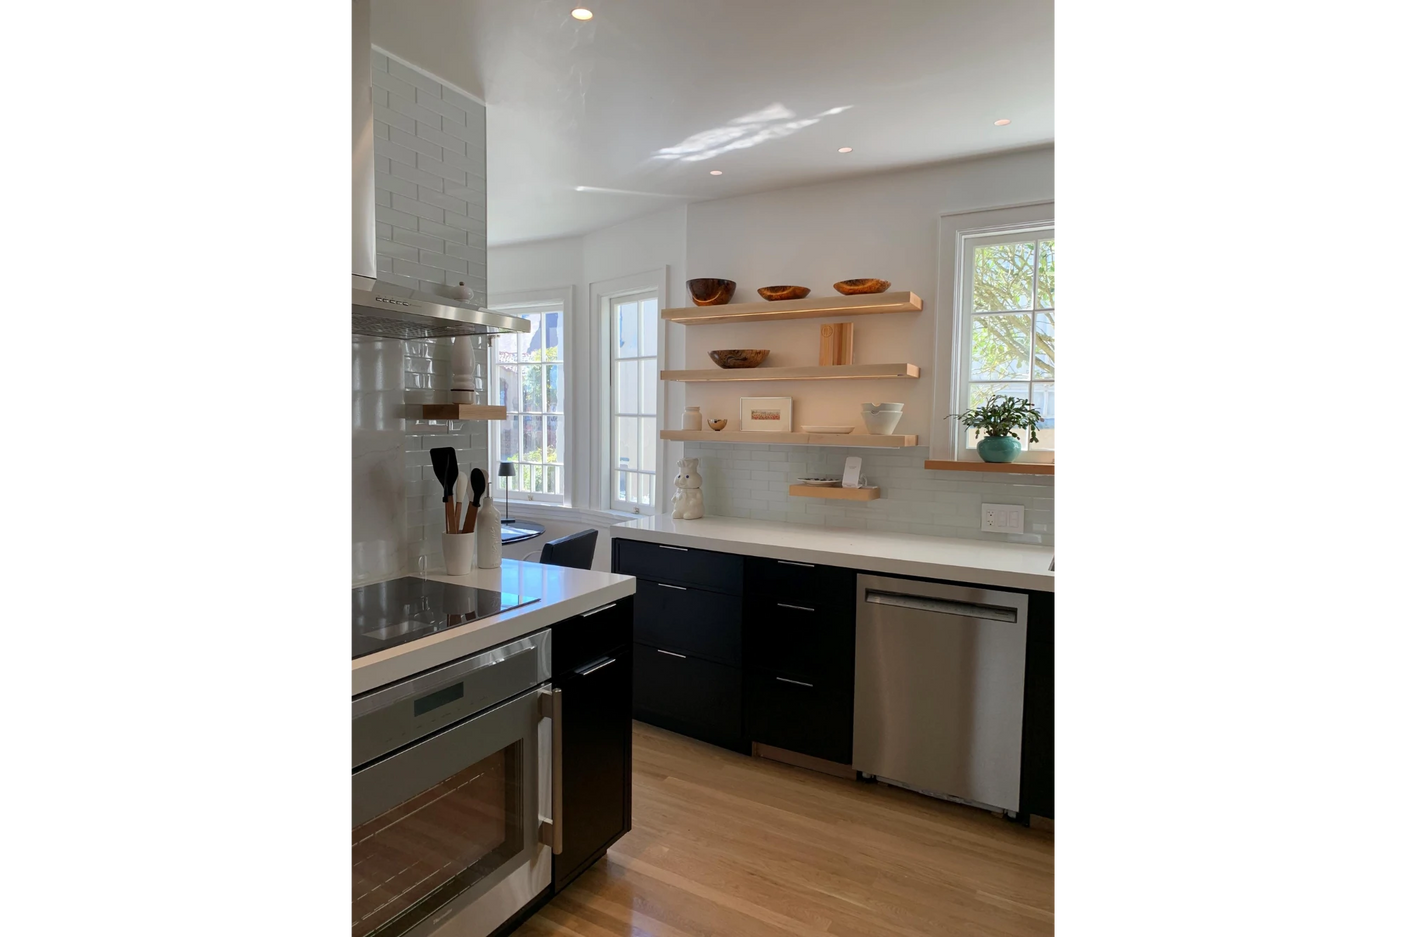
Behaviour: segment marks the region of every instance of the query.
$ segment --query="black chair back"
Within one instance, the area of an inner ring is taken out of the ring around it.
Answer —
[[[593,527],[546,543],[541,552],[540,563],[582,569],[590,569],[592,565],[599,531]]]

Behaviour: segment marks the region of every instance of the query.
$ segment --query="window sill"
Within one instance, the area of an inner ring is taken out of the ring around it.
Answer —
[[[511,503],[513,516],[531,520],[582,523],[593,526],[607,527],[623,522],[652,516],[651,514],[579,508],[557,503],[530,501],[521,501],[514,498]],[[495,494],[495,504],[502,508],[502,503]]]

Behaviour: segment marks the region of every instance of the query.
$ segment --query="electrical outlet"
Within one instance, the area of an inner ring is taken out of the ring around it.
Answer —
[[[981,507],[982,519],[981,531],[985,532],[1006,533],[1024,533],[1024,508],[1020,505],[994,504],[983,503]]]

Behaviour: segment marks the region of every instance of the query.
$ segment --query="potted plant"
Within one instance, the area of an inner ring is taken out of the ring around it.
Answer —
[[[977,450],[983,461],[995,463],[1012,463],[1021,450],[1020,440],[1011,434],[1014,429],[1029,429],[1031,442],[1038,442],[1037,427],[1044,417],[1027,399],[996,395],[980,406],[949,417],[955,417],[966,427],[985,431],[986,435],[978,440]]]

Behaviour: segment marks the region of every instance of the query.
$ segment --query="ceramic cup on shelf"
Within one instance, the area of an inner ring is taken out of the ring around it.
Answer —
[[[466,575],[474,569],[475,535],[471,533],[461,533],[451,534],[446,532],[441,534],[446,570],[447,574],[453,576]]]
[[[682,429],[686,430],[701,431],[702,427],[701,407],[693,406],[691,407],[686,407],[682,419]]]

